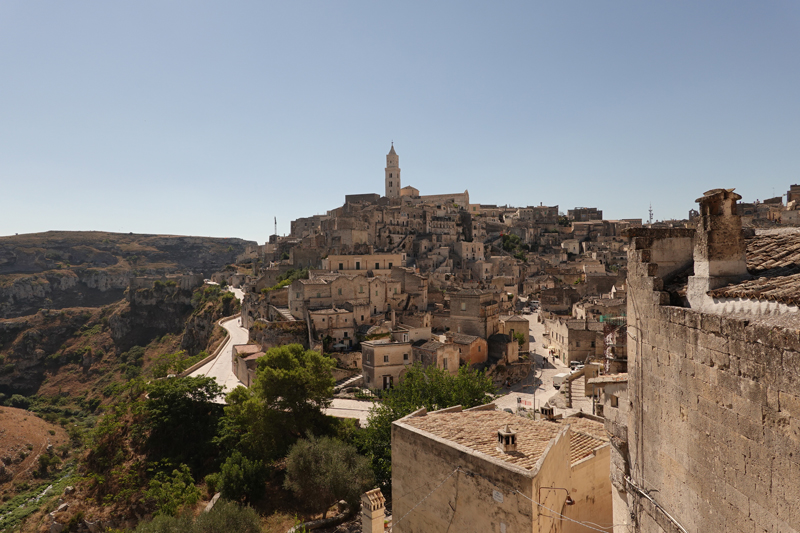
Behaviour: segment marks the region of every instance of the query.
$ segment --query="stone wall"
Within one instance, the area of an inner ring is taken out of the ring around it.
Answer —
[[[800,338],[798,331],[770,326],[730,316],[713,315],[668,305],[670,296],[663,290],[663,279],[691,260],[691,234],[686,230],[651,231],[634,235],[629,257],[628,328],[629,392],[631,408],[628,424],[627,458],[623,446],[614,451],[627,461],[635,488],[628,483],[626,499],[635,519],[631,526],[617,531],[657,532],[675,531],[678,523],[687,531],[726,531],[731,532],[794,531],[800,528],[800,402]],[[650,491],[651,500],[635,487]]]
[[[288,344],[302,344],[307,350],[309,346],[308,329],[305,321],[269,321],[262,319],[257,319],[249,331],[249,341],[254,341],[261,345],[262,349],[266,351],[270,348]]]

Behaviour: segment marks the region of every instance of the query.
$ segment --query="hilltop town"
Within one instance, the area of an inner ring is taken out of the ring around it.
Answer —
[[[6,238],[0,245],[0,415],[10,422],[0,430],[0,486],[3,496],[0,531],[152,531],[159,519],[186,532],[217,516],[244,531],[413,532],[480,531],[581,532],[798,531],[800,352],[797,281],[800,271],[800,186],[792,185],[784,197],[746,203],[731,188],[706,191],[684,220],[604,219],[601,207],[503,206],[472,203],[468,191],[428,195],[401,180],[400,158],[392,143],[386,158],[383,193],[347,194],[341,207],[292,221],[290,235],[272,235],[264,245],[246,241],[158,236],[48,234]],[[43,419],[25,425],[29,411]]]

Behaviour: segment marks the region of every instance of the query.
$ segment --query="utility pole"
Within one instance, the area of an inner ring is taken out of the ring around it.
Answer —
[[[278,218],[274,217],[274,235],[278,236],[277,235],[277,219]]]

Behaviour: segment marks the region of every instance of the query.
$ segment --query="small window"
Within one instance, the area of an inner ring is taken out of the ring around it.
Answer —
[[[388,363],[389,361],[389,357],[388,355],[384,355],[384,363]]]
[[[319,292],[318,291],[316,297],[319,298],[321,297],[321,293]]]
[[[443,369],[448,369],[448,361],[447,359],[443,359]]]
[[[378,292],[376,289],[375,294],[376,298],[378,296]]]
[[[364,286],[359,286],[359,293],[363,293],[364,292],[363,287]]]
[[[321,322],[325,322],[325,318],[320,319],[323,321]]]
[[[466,304],[467,303],[463,302],[461,304],[461,311],[466,311]]]
[[[403,359],[404,361],[408,361],[409,359],[409,355],[406,353],[403,354]]]
[[[344,332],[343,336],[345,337],[343,338],[348,338],[348,332]]]
[[[611,407],[617,408],[618,406],[618,397],[614,395],[610,395],[610,403]]]
[[[360,262],[358,261],[357,260],[355,264],[356,268],[354,269],[359,270],[360,270]]]
[[[375,269],[380,269],[379,263],[377,261],[375,264]]]
[[[394,290],[394,294],[397,294],[397,289],[395,286]]]
[[[479,345],[478,347],[478,351],[480,354],[482,350],[482,346]]]
[[[361,321],[365,320],[364,319],[364,315],[361,315]]]
[[[591,341],[591,347],[594,348],[595,346],[595,341]]]
[[[296,298],[298,299],[302,298],[301,297],[300,293],[296,293]]]
[[[339,263],[339,270],[344,270],[343,265],[343,263]]]
[[[580,347],[580,341],[576,341],[575,344],[576,347]]]
[[[388,268],[391,269],[393,265],[390,261],[388,264]]]
[[[342,293],[342,289],[340,288],[338,288],[338,295],[340,295],[341,297]]]

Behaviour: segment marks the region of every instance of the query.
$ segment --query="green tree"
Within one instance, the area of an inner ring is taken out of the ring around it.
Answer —
[[[222,414],[222,407],[213,402],[221,396],[223,388],[211,377],[185,377],[156,380],[147,386],[147,399],[144,404],[145,425],[150,429],[147,441],[147,452],[152,460],[166,459],[175,463],[186,463],[197,471],[209,457],[216,454],[212,442],[217,432],[219,419]]]
[[[431,411],[459,405],[466,409],[491,402],[496,389],[490,377],[481,372],[472,370],[465,366],[461,367],[456,375],[452,376],[446,371],[432,366],[425,368],[415,362],[399,385],[385,392],[381,402],[375,405],[370,413],[367,427],[361,434],[359,444],[363,452],[369,456],[376,479],[386,490],[391,490],[391,423],[423,407]]]
[[[322,410],[329,405],[334,383],[332,372],[335,362],[315,351],[304,349],[299,343],[269,349],[258,361],[255,381],[250,389],[239,387],[227,396],[226,418],[225,427],[221,440],[229,445],[236,444],[250,457],[273,458],[282,457],[294,441],[310,430],[319,429],[326,423]]]
[[[345,500],[351,512],[357,509],[361,494],[373,486],[374,479],[368,459],[358,454],[355,447],[329,437],[316,438],[310,435],[308,438],[299,440],[291,449],[286,459],[286,477],[284,485],[294,493],[298,500],[304,502],[311,512],[323,512],[336,501]]]
[[[162,514],[174,517],[185,506],[191,506],[197,503],[201,495],[199,490],[195,485],[188,466],[182,463],[178,468],[174,469],[171,473],[159,472],[150,481],[145,497],[154,502],[156,507],[156,514]]]
[[[523,346],[525,341],[525,337],[523,333],[519,332],[515,332],[512,336],[518,343],[521,348]]]
[[[261,460],[250,460],[235,450],[222,466],[217,483],[219,489],[223,498],[237,501],[256,501],[264,496],[267,473],[267,469]]]

